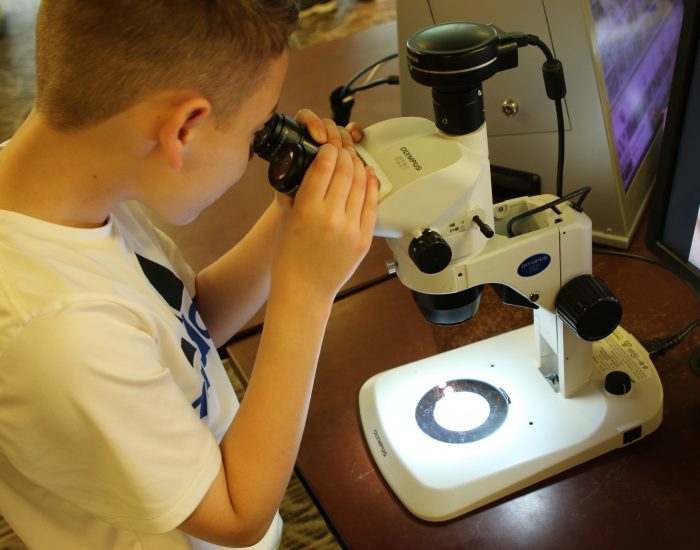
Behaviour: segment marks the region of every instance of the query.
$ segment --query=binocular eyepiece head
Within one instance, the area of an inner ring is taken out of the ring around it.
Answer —
[[[274,113],[261,130],[255,134],[252,146],[254,153],[270,163],[268,171],[268,179],[271,185],[278,191],[293,197],[299,188],[306,170],[313,160],[317,152],[319,146],[310,136],[305,128],[293,119],[281,113]]]

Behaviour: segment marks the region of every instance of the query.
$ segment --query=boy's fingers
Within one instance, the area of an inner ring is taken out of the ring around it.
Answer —
[[[352,154],[356,154],[355,147],[355,143],[354,139],[348,130],[342,127],[339,127],[340,134],[342,143],[342,147],[349,151]]]
[[[354,122],[350,122],[345,128],[351,136],[354,142],[356,143],[362,140],[363,136],[363,131],[361,127],[358,123]]]
[[[354,170],[352,187],[348,195],[346,209],[348,216],[357,220],[358,226],[360,220],[361,214],[365,200],[366,190],[368,182],[367,173],[365,167],[362,162],[358,157],[353,157],[353,168]]]
[[[302,109],[297,112],[294,118],[305,127],[314,141],[321,144],[327,143],[329,140],[328,134],[326,128],[326,124],[314,112],[309,109]]]
[[[354,143],[362,138],[362,132],[358,123],[351,123],[346,127],[340,127],[332,120],[327,118],[322,120],[314,112],[309,109],[302,109],[295,114],[295,119],[305,127],[313,139],[319,144],[329,143],[336,146],[346,148],[349,152],[354,152]]]
[[[309,200],[321,200],[325,197],[334,174],[340,151],[338,148],[324,143],[319,149],[315,158],[307,170],[296,197],[304,201]]]
[[[364,201],[360,221],[360,226],[363,233],[369,235],[373,233],[375,228],[378,208],[379,196],[379,191],[380,185],[372,167],[366,166],[367,178],[365,189]]]
[[[342,147],[347,149],[350,151],[354,151],[354,142],[352,137],[348,131],[343,127],[339,127],[332,119],[324,119],[323,121],[326,127],[326,131],[328,138],[328,142],[338,147]]]
[[[340,148],[338,152],[337,162],[335,168],[326,196],[327,201],[329,201],[329,206],[336,207],[342,211],[346,211],[346,204],[353,185],[355,167],[354,166],[354,158],[347,150]]]

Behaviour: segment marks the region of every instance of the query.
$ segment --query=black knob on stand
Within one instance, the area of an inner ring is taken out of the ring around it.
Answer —
[[[415,237],[409,245],[409,256],[422,273],[434,274],[439,272],[446,268],[450,263],[452,256],[451,250],[447,242],[436,231],[429,229],[424,229],[419,237]]]
[[[604,385],[605,390],[610,394],[619,396],[627,394],[632,389],[632,380],[628,373],[621,371],[611,371],[605,376]]]
[[[600,340],[611,334],[619,324],[622,316],[622,308],[618,299],[599,277],[591,275],[581,275],[566,283],[559,291],[556,301],[556,311],[558,316],[580,337],[585,340],[592,341]]]

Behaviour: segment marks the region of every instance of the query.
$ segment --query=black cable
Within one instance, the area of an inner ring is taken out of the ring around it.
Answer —
[[[334,300],[334,302],[340,301],[353,295],[361,291],[372,287],[396,277],[396,273],[389,273],[374,278],[339,292]]]
[[[361,76],[370,71],[375,67],[392,59],[397,58],[399,53],[395,52],[386,56],[385,56],[369,65],[358,72],[341,88],[341,92],[340,94],[341,98],[345,98],[349,93],[351,87]]]
[[[385,79],[377,80],[363,84],[353,89],[352,86],[360,77],[389,60],[398,57],[398,53],[392,53],[372,63],[354,75],[346,84],[339,86],[332,91],[329,98],[334,122],[340,126],[345,126],[349,123],[354,102],[353,93],[374,87],[381,84],[399,84],[399,77],[396,75],[391,75]]]
[[[349,91],[349,95],[353,95],[358,92],[375,87],[379,85],[386,84],[390,84],[394,85],[399,83],[398,76],[394,75],[389,75],[388,77],[371,81],[367,83],[361,85],[355,88],[351,88]]]
[[[557,121],[558,143],[557,165],[556,186],[556,193],[560,198],[563,194],[563,173],[564,167],[565,137],[562,101],[558,98],[555,102],[556,115]]]
[[[662,355],[672,348],[679,344],[691,331],[700,326],[700,318],[690,324],[677,334],[663,338],[654,338],[646,340],[640,342],[649,354],[651,359]],[[617,256],[646,262],[668,270],[672,272],[664,263],[655,258],[617,250],[598,248],[593,247],[593,254]],[[681,278],[687,285],[698,301],[700,301],[700,296],[692,285],[686,279]]]
[[[534,35],[527,35],[527,43],[537,47],[542,51],[547,61],[543,67],[543,73],[548,97],[554,100],[555,104],[557,122],[558,140],[557,170],[556,181],[556,193],[560,198],[563,194],[563,176],[565,144],[565,135],[563,111],[562,103],[561,99],[565,96],[566,91],[563,74],[563,68],[560,62],[556,59],[547,45],[538,37]]]
[[[687,326],[677,334],[666,338],[655,338],[639,342],[648,352],[651,359],[653,359],[664,354],[669,350],[677,345],[696,328],[700,325],[700,318]]]
[[[339,292],[334,299],[334,303],[340,301],[366,289],[370,288],[393,278],[396,277],[396,273],[389,273],[369,280],[346,289]],[[255,335],[261,333],[264,327],[264,323],[257,323],[234,334],[224,345],[219,348],[219,355],[225,357],[225,348],[230,345]]]
[[[655,265],[662,267],[665,267],[663,263],[657,259],[650,257],[627,252],[625,251],[601,248],[597,248],[593,247],[593,253],[604,255],[619,256],[646,262]]]
[[[571,207],[578,211],[582,211],[582,204],[588,194],[591,190],[591,187],[586,186],[581,188],[555,200],[513,217],[507,224],[507,233],[509,237],[514,237],[513,225],[518,222],[537,213],[544,211],[551,208],[555,210],[555,212],[560,213],[555,207],[559,204],[569,201],[576,196],[580,196],[579,200]]]
[[[675,273],[667,267],[664,263],[657,259],[650,257],[627,252],[625,251],[593,247],[593,253],[596,254],[618,256],[646,262],[668,270],[675,275]],[[684,278],[680,278],[689,288],[697,300],[700,302],[700,295],[692,284]]]
[[[538,47],[542,51],[546,58],[548,64],[552,64],[555,62],[555,58],[548,46],[538,37],[531,34],[527,36],[527,43],[534,46]]]

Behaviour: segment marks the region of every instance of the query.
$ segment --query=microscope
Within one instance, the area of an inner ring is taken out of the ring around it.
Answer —
[[[588,460],[647,436],[661,424],[663,395],[660,379],[645,349],[619,325],[622,314],[620,303],[602,280],[592,274],[591,221],[582,210],[578,192],[562,197],[547,195],[515,198],[493,205],[481,83],[495,73],[517,67],[517,49],[526,44],[528,35],[504,32],[492,25],[457,22],[432,26],[415,33],[407,42],[409,70],[415,81],[431,87],[436,121],[411,117],[386,120],[368,127],[356,150],[365,163],[373,166],[380,182],[380,201],[375,235],[385,237],[394,256],[387,265],[410,290],[424,317],[435,324],[457,324],[474,316],[485,284],[491,285],[504,303],[533,310],[531,325],[377,374],[363,385],[359,397],[361,423],[368,449],[385,480],[408,510],[425,521],[441,521],[459,516]],[[253,149],[270,162],[269,180],[278,190],[294,194],[317,147],[301,130],[294,131],[285,116],[276,114],[257,138]],[[563,87],[561,68],[546,87]]]

